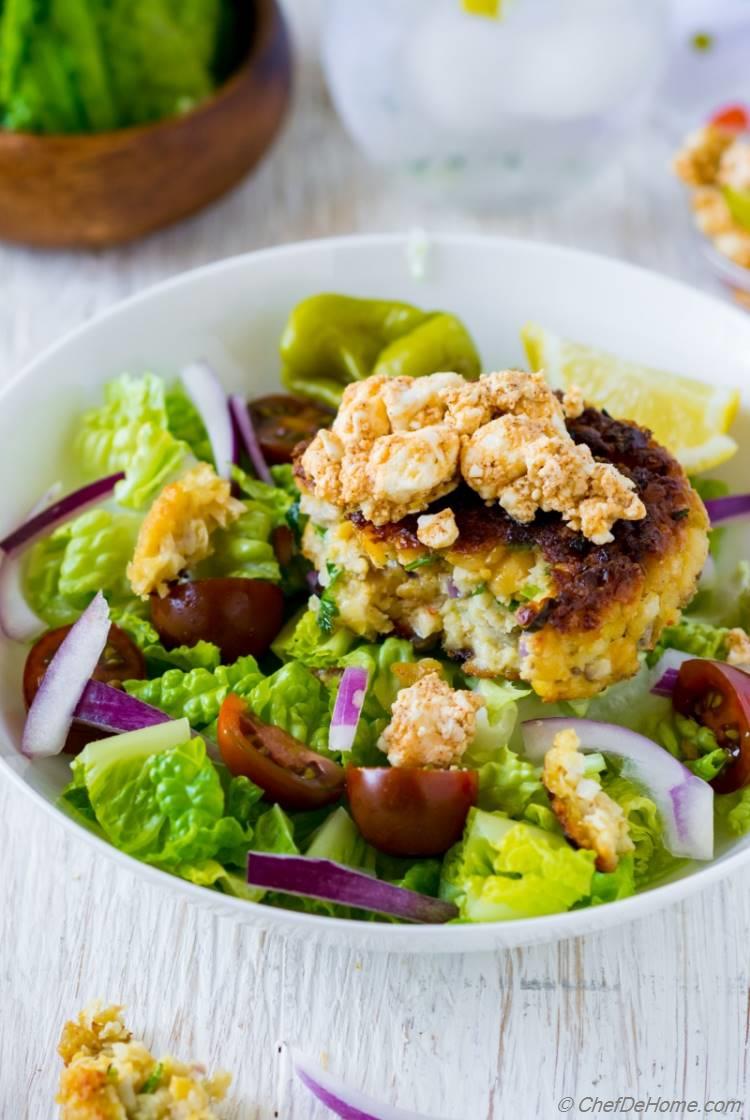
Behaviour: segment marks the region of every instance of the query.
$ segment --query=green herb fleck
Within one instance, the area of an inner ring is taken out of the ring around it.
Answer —
[[[141,1094],[153,1094],[159,1087],[164,1071],[163,1063],[159,1062],[154,1068],[141,1089]]]
[[[332,633],[334,620],[339,615],[339,610],[332,592],[342,573],[340,568],[328,561],[327,568],[329,579],[328,584],[321,596],[317,617],[318,626],[324,634],[328,635]]]
[[[437,558],[430,554],[425,554],[421,556],[403,566],[405,571],[411,572],[421,567],[434,563]]]
[[[485,582],[482,582],[471,592],[470,597],[478,596],[478,595],[482,594],[487,590],[487,586]]]
[[[542,594],[543,590],[542,588],[533,584],[527,584],[520,589],[519,593],[521,597],[527,600],[533,600]]]
[[[112,1063],[107,1068],[106,1075],[108,1081],[113,1082],[117,1082],[119,1079],[119,1075],[117,1070]]]
[[[676,521],[683,520],[689,516],[689,510],[686,508],[682,509],[676,510],[671,513],[671,518]]]
[[[696,32],[691,39],[691,44],[694,49],[700,51],[706,51],[711,49],[714,43],[714,36],[707,32]]]

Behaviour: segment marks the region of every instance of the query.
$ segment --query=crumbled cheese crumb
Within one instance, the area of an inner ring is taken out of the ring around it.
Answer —
[[[390,723],[380,737],[379,746],[387,755],[392,766],[411,767],[433,766],[447,768],[458,763],[475,735],[477,711],[484,706],[483,698],[467,690],[455,690],[435,672],[428,672],[414,683],[399,692],[393,705]]]
[[[449,507],[437,513],[421,515],[417,521],[417,539],[428,548],[435,549],[449,548],[458,538],[459,533],[453,512]]]
[[[726,638],[727,658],[728,664],[750,673],[750,638],[744,629],[737,627],[729,630]]]
[[[689,137],[673,162],[674,171],[692,190],[691,203],[697,228],[710,239],[718,252],[741,267],[750,268],[750,232],[735,220],[723,192],[723,188],[729,188],[742,194],[750,193],[750,143],[747,139],[713,125],[708,125]]]
[[[103,1007],[97,1001],[82,1011],[76,1020],[65,1024],[58,1049],[64,1064],[57,1101],[61,1109],[61,1120],[217,1120],[213,1104],[223,1100],[231,1079],[229,1073],[219,1072],[208,1078],[201,1066],[183,1064],[168,1056],[158,1061],[141,1042],[134,1040],[122,1020],[120,1006]]]
[[[574,444],[564,420],[581,415],[585,404],[580,390],[572,386],[560,401],[548,386],[543,374],[509,370],[485,375],[475,382],[467,382],[456,374],[442,373],[422,378],[376,376],[347,387],[331,432],[319,432],[301,457],[302,481],[315,498],[351,512],[356,511],[378,526],[425,510],[434,500],[451,492],[462,479],[488,502],[496,501],[520,522],[532,521],[538,510],[560,512],[569,524],[599,545],[612,540],[611,528],[618,519],[639,520],[647,513],[631,482],[613,466],[596,462],[587,446]],[[454,543],[451,511],[443,511],[441,523],[420,517],[418,537],[427,547],[442,548]],[[428,543],[428,536],[444,543]]]
[[[201,462],[180,479],[166,486],[154,501],[140,528],[134,555],[127,569],[127,576],[136,595],[145,598],[155,590],[161,597],[167,594],[169,582],[211,553],[210,537],[215,528],[224,528],[246,512],[243,503],[232,497],[230,483],[218,477],[211,466]]]
[[[599,871],[611,872],[616,869],[620,856],[634,850],[628,831],[628,823],[621,807],[603,791],[597,779],[584,776],[584,758],[580,750],[580,740],[574,729],[565,729],[555,736],[552,748],[546,752],[542,776],[543,783],[551,795],[552,807],[567,836],[579,846],[595,852],[597,856],[596,865]]]
[[[724,151],[720,161],[717,178],[719,183],[736,191],[745,192],[750,191],[750,143],[745,139],[736,138]]]

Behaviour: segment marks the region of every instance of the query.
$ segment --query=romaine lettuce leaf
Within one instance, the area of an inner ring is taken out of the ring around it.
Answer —
[[[470,688],[484,699],[486,705],[477,713],[476,734],[464,756],[463,762],[470,767],[477,767],[494,760],[499,748],[506,746],[510,741],[516,724],[518,713],[518,702],[530,695],[530,690],[519,687],[509,681],[469,679],[466,681]]]
[[[177,668],[187,672],[195,668],[203,668],[213,672],[221,663],[221,653],[218,647],[209,641],[201,640],[192,646],[181,645],[168,650],[162,645],[158,633],[149,620],[127,608],[123,610],[116,609],[110,612],[112,620],[130,636],[144,656],[149,677],[160,676],[170,668]]]
[[[649,796],[630,780],[621,776],[616,776],[602,780],[602,786],[606,793],[620,805],[627,819],[629,835],[634,844],[633,865],[635,883],[639,888],[677,866],[679,862],[665,848],[663,842],[663,825],[656,805]]]
[[[333,668],[339,666],[344,657],[358,640],[353,632],[344,627],[337,628],[330,634],[324,634],[318,624],[315,611],[306,609],[291,618],[280,632],[272,644],[272,651],[283,661],[297,660],[311,668]]]
[[[194,730],[203,730],[215,721],[224,698],[231,691],[246,698],[263,677],[255,659],[248,655],[227,666],[219,665],[213,672],[199,666],[187,672],[176,668],[170,669],[159,678],[144,681],[136,680],[125,682],[124,687],[128,693],[160,709],[173,718],[186,716]]]
[[[457,905],[462,919],[470,922],[503,920],[549,914],[567,910],[591,896],[595,857],[593,852],[573,849],[564,838],[526,823],[513,821],[502,814],[472,809],[468,818],[463,839],[447,853],[443,864],[440,895]]]
[[[116,514],[100,507],[86,512],[34,544],[28,552],[24,569],[24,593],[31,607],[50,627],[65,625],[75,620],[100,589],[112,605],[132,604],[134,599],[126,574],[126,567],[133,553],[140,520],[129,514]]]
[[[123,479],[115,485],[114,497],[121,505],[134,510],[145,510],[167,484],[175,480],[188,464],[189,450],[187,445],[177,440],[165,429],[149,424],[141,429],[137,445],[133,450]]]
[[[166,419],[166,426],[175,439],[188,445],[196,459],[215,465],[210,440],[200,415],[180,384],[176,383],[165,388],[164,403]]]
[[[176,869],[203,864],[207,860],[242,866],[252,838],[251,830],[235,817],[227,814],[225,793],[217,770],[207,755],[202,739],[193,738],[179,746],[164,750],[155,745],[151,736],[139,732],[90,744],[72,763],[73,786],[85,788],[97,822],[111,843],[121,850],[151,864]]]
[[[167,426],[164,384],[162,379],[150,373],[139,377],[124,374],[108,382],[104,389],[104,403],[84,413],[80,420],[74,442],[74,447],[85,473],[94,478],[122,470],[126,470],[139,443],[141,432],[147,426],[165,430]]]
[[[606,873],[595,871],[593,877],[590,903],[592,906],[614,901],[629,897],[635,893],[636,888],[634,870],[634,861],[632,853],[620,858],[616,871]]]
[[[312,672],[299,662],[289,662],[271,675],[257,681],[247,693],[241,693],[254,713],[265,722],[280,727],[299,740],[320,753],[327,753],[328,736],[332,705],[332,695]]]
[[[521,818],[532,802],[548,807],[548,799],[540,777],[540,768],[521,758],[510,747],[504,746],[495,751],[492,759],[479,767],[479,789],[478,804],[480,808],[489,811],[502,811],[515,818]]]
[[[715,799],[715,806],[717,819],[725,824],[728,831],[734,836],[741,836],[750,831],[750,786],[730,794],[717,795]]]

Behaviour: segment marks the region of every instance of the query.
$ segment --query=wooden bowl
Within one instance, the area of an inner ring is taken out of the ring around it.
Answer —
[[[0,131],[0,238],[40,247],[97,248],[133,240],[192,214],[225,193],[262,157],[279,129],[289,101],[291,82],[291,54],[287,30],[277,0],[255,0],[253,21],[248,21],[248,53],[233,74],[214,94],[185,115],[171,117],[152,124],[97,134],[46,136]]]

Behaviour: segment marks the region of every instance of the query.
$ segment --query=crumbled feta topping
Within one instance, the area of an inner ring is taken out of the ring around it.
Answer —
[[[726,638],[727,656],[728,664],[750,673],[750,637],[743,628],[737,627],[729,630]]]
[[[331,431],[318,433],[301,457],[303,480],[316,498],[352,512],[356,510],[378,526],[424,510],[437,498],[450,493],[462,479],[488,502],[496,501],[518,521],[532,521],[538,510],[560,512],[567,523],[599,545],[612,540],[611,526],[619,519],[638,520],[645,516],[645,507],[634,491],[634,484],[610,464],[596,462],[587,446],[575,444],[565,427],[565,418],[580,416],[584,406],[581,391],[571,387],[560,402],[541,374],[509,370],[486,375],[471,383],[456,374],[442,373],[422,378],[376,376],[348,387]],[[449,547],[452,541],[427,547]],[[423,532],[433,532],[426,523]]]
[[[610,872],[616,869],[620,856],[634,850],[628,831],[628,823],[621,807],[602,789],[598,780],[584,775],[585,762],[577,733],[572,728],[563,730],[555,736],[552,747],[545,754],[542,781],[551,796],[551,805],[567,836],[579,846],[595,852],[597,856],[596,866],[601,871]]]
[[[427,547],[433,549],[440,549],[449,548],[457,540],[459,533],[452,509],[446,508],[438,513],[421,515],[417,521],[417,539]]]
[[[401,689],[393,705],[390,723],[380,737],[379,745],[386,754],[392,766],[411,767],[433,766],[447,768],[458,763],[475,735],[477,711],[484,706],[483,698],[467,690],[455,690],[434,671],[430,671],[409,686]]]
[[[76,1021],[66,1022],[58,1049],[64,1064],[57,1101],[61,1109],[61,1120],[217,1120],[213,1104],[223,1100],[231,1078],[222,1071],[208,1078],[201,1066],[183,1064],[168,1056],[158,1061],[141,1042],[135,1041],[121,1019],[121,1008],[116,1006],[104,1008],[97,1002],[83,1010]]]
[[[155,590],[161,597],[167,593],[169,581],[210,554],[211,550],[210,536],[216,528],[225,527],[246,512],[243,503],[232,497],[230,483],[218,477],[211,466],[201,462],[180,479],[166,486],[154,501],[140,528],[133,558],[127,568],[127,576],[136,595],[145,598]]]

